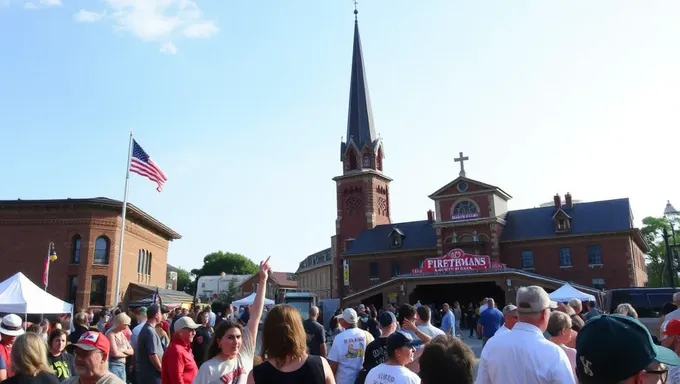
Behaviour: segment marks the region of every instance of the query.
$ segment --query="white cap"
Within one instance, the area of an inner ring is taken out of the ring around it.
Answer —
[[[547,292],[540,286],[519,287],[516,298],[517,298],[517,309],[519,313],[538,313],[548,308],[553,309],[557,308],[557,303],[551,300]]]
[[[350,324],[356,324],[358,319],[358,316],[355,310],[351,308],[348,308],[343,311],[343,313],[335,317],[341,319],[345,321]]]
[[[177,332],[185,328],[196,329],[200,327],[200,325],[196,324],[192,318],[188,316],[181,316],[175,323],[173,327],[174,332]]]

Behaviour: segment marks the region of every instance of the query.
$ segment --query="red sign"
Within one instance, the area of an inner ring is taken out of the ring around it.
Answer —
[[[492,262],[489,256],[484,255],[468,254],[461,249],[453,249],[445,255],[437,258],[429,258],[424,260],[422,268],[414,269],[412,273],[423,273],[452,272],[479,270],[504,268],[503,264]]]

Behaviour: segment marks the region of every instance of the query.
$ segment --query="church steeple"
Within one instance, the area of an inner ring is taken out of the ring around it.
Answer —
[[[354,15],[355,13],[354,34],[350,89],[347,126],[347,135],[341,145],[341,159],[345,164],[345,171],[350,171],[362,169],[370,169],[382,172],[382,144],[380,139],[376,134],[374,124],[363,56],[357,17],[358,12],[355,5]]]

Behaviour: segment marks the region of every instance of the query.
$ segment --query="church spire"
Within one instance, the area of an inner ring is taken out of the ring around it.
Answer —
[[[373,151],[377,142],[378,138],[375,131],[363,57],[357,17],[356,0],[354,13],[355,18],[352,62],[350,92],[349,101],[346,142],[342,146],[342,157],[349,146],[353,144],[360,153],[368,145]]]

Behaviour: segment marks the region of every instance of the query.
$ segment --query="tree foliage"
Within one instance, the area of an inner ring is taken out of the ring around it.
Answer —
[[[253,274],[258,272],[258,265],[243,255],[236,253],[218,251],[206,255],[203,260],[204,262],[203,266],[199,269],[194,269],[190,272],[197,276],[228,274],[237,275]]]
[[[191,291],[192,285],[192,281],[190,272],[180,267],[176,270],[177,276],[177,290],[186,292],[190,294],[194,294]]]
[[[667,268],[666,253],[666,248],[663,236],[663,229],[665,228],[671,233],[669,222],[663,217],[647,217],[643,219],[643,226],[641,231],[649,248],[647,256],[648,287],[665,287],[670,285]],[[677,270],[677,260],[675,260],[672,267]],[[680,244],[679,239],[676,233],[676,244]],[[672,245],[674,240],[670,237],[669,241]],[[673,223],[676,229],[678,226]]]

